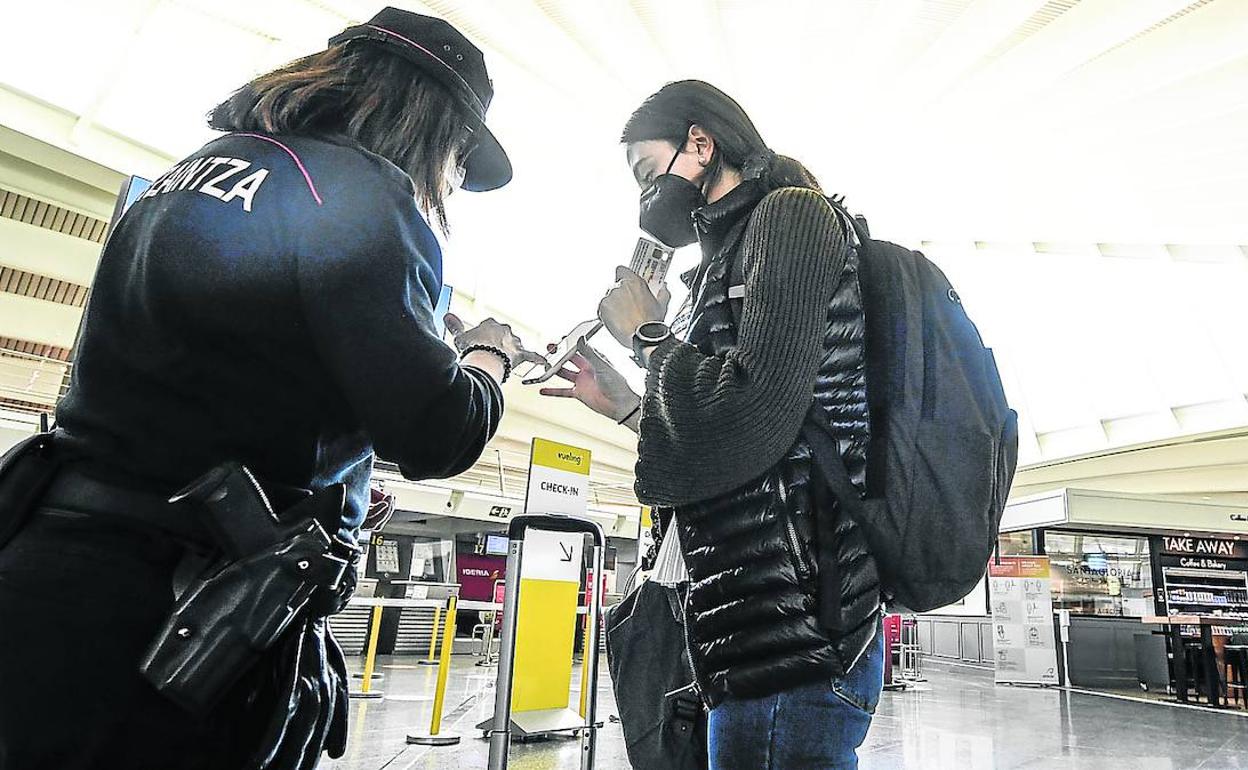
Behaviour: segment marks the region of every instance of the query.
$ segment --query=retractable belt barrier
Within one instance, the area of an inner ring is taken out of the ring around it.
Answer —
[[[435,616],[428,657],[417,662],[438,666],[433,710],[428,734],[407,735],[407,743],[438,746],[459,744],[460,736],[440,735],[442,713],[451,662],[456,626],[457,610],[501,612],[505,603],[466,600],[461,602],[453,595],[446,600],[357,597],[349,599],[348,605],[372,607],[361,688],[350,692],[351,698],[378,699],[384,697],[384,691],[373,689],[375,662],[383,608],[434,608]],[[590,607],[576,607],[576,614],[588,614]],[[438,656],[439,630],[441,630],[441,648]]]
[[[593,538],[592,575],[602,575],[606,537],[596,522],[564,515],[525,515],[511,519],[501,638],[496,685],[494,716],[480,725],[490,740],[489,770],[504,770],[508,764],[508,750],[513,732],[523,737],[566,731],[580,731],[582,770],[594,767],[597,731],[597,688],[603,591],[591,591],[582,670],[583,712],[568,708],[573,645],[583,565],[582,550],[586,534]]]

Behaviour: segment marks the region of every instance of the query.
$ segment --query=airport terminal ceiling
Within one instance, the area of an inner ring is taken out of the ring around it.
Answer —
[[[715,83],[743,102],[774,149],[797,157],[871,222],[873,235],[921,248],[947,271],[997,355],[1012,402],[1023,417],[1021,485],[1061,484],[1072,459],[1140,445],[1175,445],[1218,477],[1162,493],[1232,496],[1248,493],[1248,450],[1242,437],[1248,411],[1248,95],[1248,4],[1240,0],[701,0],[689,3],[660,0],[443,0],[396,4],[449,18],[485,50],[497,92],[490,119],[516,165],[516,182],[498,193],[453,197],[445,277],[457,289],[456,308],[473,320],[496,313],[542,341],[589,317],[636,238],[637,195],[617,137],[631,109],[666,81],[695,76]],[[125,174],[156,175],[210,137],[202,117],[215,103],[254,75],[321,46],[330,34],[372,15],[380,4],[351,0],[81,0],[16,4],[6,10],[11,31],[56,28],[56,34],[11,35],[0,49],[0,310],[1,388],[9,406],[30,410],[55,397],[73,336],[113,187]],[[515,389],[498,447],[506,470],[522,469],[526,440],[535,433],[592,446],[601,459],[603,496],[627,498],[631,434]],[[679,270],[697,258],[688,250],[677,255]]]

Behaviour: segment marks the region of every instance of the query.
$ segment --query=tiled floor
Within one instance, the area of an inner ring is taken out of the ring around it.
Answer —
[[[1203,770],[1248,768],[1248,718],[1077,693],[994,686],[990,672],[929,662],[926,682],[917,690],[885,694],[869,736],[860,753],[862,770],[988,770],[1066,768],[1149,770]],[[474,770],[485,767],[489,747],[472,726],[488,716],[493,706],[493,670],[475,667],[470,658],[457,659],[451,673],[442,732],[464,736],[459,746],[446,748],[407,746],[406,735],[427,732],[436,669],[415,666],[413,658],[380,659],[385,699],[352,702],[352,734],[347,754],[341,760],[322,762],[322,770]],[[579,767],[579,743],[574,738],[513,745],[510,766],[515,770],[550,770]],[[603,770],[628,769],[620,725],[608,722],[600,733],[598,767]],[[602,720],[614,713],[609,681],[604,674],[600,683]]]

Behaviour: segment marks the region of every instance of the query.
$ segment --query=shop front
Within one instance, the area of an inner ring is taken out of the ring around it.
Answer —
[[[1071,685],[1112,691],[1165,693],[1174,689],[1171,636],[1165,623],[1144,620],[1192,616],[1214,619],[1211,632],[1219,657],[1226,641],[1243,626],[1248,631],[1248,509],[1220,504],[1106,492],[1065,489],[1012,502],[1003,516],[999,546],[1000,556],[1048,556],[1057,638],[1061,638],[1061,617],[1068,617],[1068,642],[1059,646],[1060,668],[1068,670]],[[978,591],[959,605],[920,617],[921,640],[926,654],[991,664],[993,637],[986,596]],[[1200,627],[1193,625],[1180,628],[1185,647],[1199,645]]]

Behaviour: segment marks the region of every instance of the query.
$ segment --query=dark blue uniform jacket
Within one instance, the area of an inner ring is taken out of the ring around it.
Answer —
[[[344,140],[231,133],[211,142],[157,180],[122,218],[103,250],[69,391],[57,410],[58,438],[72,453],[84,457],[83,470],[108,481],[167,494],[227,459],[243,462],[265,483],[314,489],[343,480],[349,485],[351,506],[342,527],[347,534],[362,521],[374,455],[397,463],[409,479],[445,477],[464,471],[476,460],[497,428],[502,410],[502,392],[484,372],[459,366],[456,353],[439,338],[432,315],[442,284],[441,249],[414,201],[411,179],[394,165]]]

